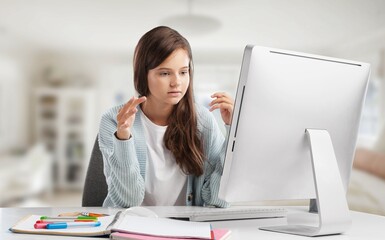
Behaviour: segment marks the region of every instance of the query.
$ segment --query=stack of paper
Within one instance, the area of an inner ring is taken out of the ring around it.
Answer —
[[[112,232],[120,232],[137,234],[164,237],[192,238],[205,239],[211,239],[211,226],[209,223],[201,222],[193,222],[176,220],[164,218],[151,218],[147,217],[133,216],[126,215],[122,218],[111,228]]]
[[[123,233],[115,232],[110,235],[110,239],[117,240],[187,240],[186,238],[172,238],[160,237],[144,235],[137,234]],[[213,231],[212,229],[212,234],[211,238],[217,240],[224,240],[229,238],[231,233],[230,230],[222,229],[214,229]],[[200,239],[194,238],[189,238],[188,240],[198,240]]]

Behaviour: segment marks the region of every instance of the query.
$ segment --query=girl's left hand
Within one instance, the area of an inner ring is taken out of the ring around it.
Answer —
[[[230,125],[231,123],[234,104],[234,103],[231,97],[226,93],[222,92],[214,93],[214,94],[210,96],[215,99],[209,104],[211,113],[212,112],[216,109],[220,109],[220,111],[222,118],[226,125]]]

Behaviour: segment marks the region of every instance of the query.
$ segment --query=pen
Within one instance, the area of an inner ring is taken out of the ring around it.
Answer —
[[[70,222],[52,223],[48,223],[46,226],[47,229],[64,229],[72,227],[97,227],[101,225],[101,222],[99,221],[95,222]]]
[[[46,227],[49,223],[35,223],[34,226],[35,229],[45,229]]]
[[[76,219],[81,220],[79,219],[86,220],[97,220],[97,217],[91,216],[85,216],[69,217],[54,217],[42,216],[41,215],[40,220],[49,220],[47,221],[56,220],[74,220]]]
[[[37,229],[44,229],[49,224],[55,223],[59,223],[76,222],[98,222],[95,220],[79,220],[75,219],[75,220],[66,221],[60,220],[49,221],[45,220],[37,220],[35,224],[34,223],[34,228]]]
[[[86,216],[99,217],[108,216],[108,214],[101,213],[87,212],[69,212],[67,213],[63,213],[59,214],[60,217],[71,216],[81,216],[79,215]]]
[[[95,219],[53,219],[47,220],[49,219],[44,219],[42,220],[37,220],[36,223],[47,223],[64,222],[95,222],[99,220]]]
[[[89,212],[81,212],[82,217],[83,216],[96,217],[108,216],[108,214],[95,213]]]

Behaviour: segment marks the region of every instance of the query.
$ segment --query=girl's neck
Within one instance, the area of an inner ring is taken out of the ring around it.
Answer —
[[[170,105],[166,105],[155,103],[155,101],[152,101],[148,98],[145,102],[141,104],[141,109],[142,111],[147,117],[149,119],[155,124],[161,126],[167,126],[168,124],[168,119],[172,111],[174,106]]]

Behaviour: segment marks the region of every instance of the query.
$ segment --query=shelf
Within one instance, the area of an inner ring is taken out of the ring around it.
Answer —
[[[89,159],[87,158],[92,149],[93,144],[97,131],[95,112],[95,105],[96,99],[94,90],[90,89],[50,88],[40,88],[35,90],[36,112],[36,134],[37,141],[43,142],[55,157],[53,167],[55,186],[59,188],[67,189],[82,188]]]

